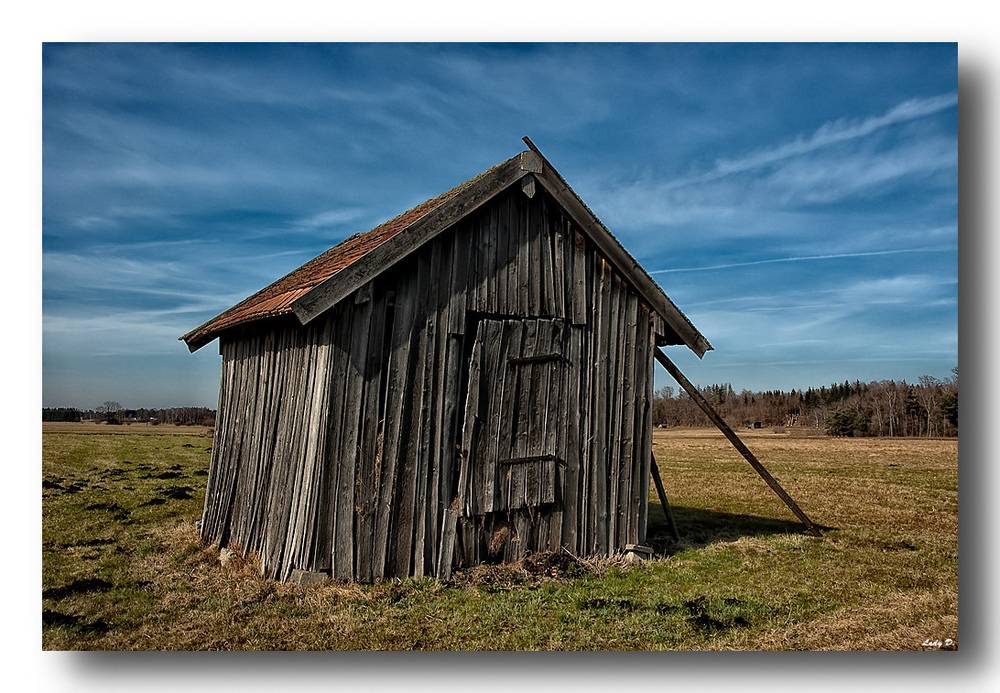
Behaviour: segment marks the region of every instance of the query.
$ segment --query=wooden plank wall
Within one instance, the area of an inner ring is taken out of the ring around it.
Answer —
[[[541,191],[529,199],[518,185],[305,327],[269,320],[222,337],[223,362],[219,409],[202,531],[204,538],[259,554],[266,575],[286,580],[294,568],[326,572],[339,579],[373,580],[412,575],[450,576],[456,554],[463,563],[498,559],[511,560],[527,550],[567,548],[576,555],[607,554],[644,540],[650,454],[653,326],[650,310]],[[568,452],[556,475],[555,503],[461,518],[456,499],[459,489],[457,449],[461,439],[473,342],[480,319],[559,318],[580,336],[568,341],[566,388],[573,413],[557,433]]]

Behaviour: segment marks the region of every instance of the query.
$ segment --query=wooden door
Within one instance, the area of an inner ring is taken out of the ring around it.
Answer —
[[[469,364],[468,392],[462,433],[459,487],[459,514],[468,517],[533,508],[554,507],[562,501],[562,468],[567,460],[567,419],[569,403],[569,359],[571,340],[580,340],[579,332],[558,320],[501,320],[483,319],[479,324]]]

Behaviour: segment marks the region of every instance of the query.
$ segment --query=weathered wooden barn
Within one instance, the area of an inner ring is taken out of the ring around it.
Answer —
[[[515,559],[527,552],[565,549],[577,556],[608,555],[645,541],[651,458],[653,368],[656,345],[685,345],[700,356],[712,347],[533,146],[527,150],[368,232],[351,237],[181,338],[193,351],[219,338],[222,372],[216,429],[201,531],[204,539],[259,555],[266,575],[286,580],[297,570],[362,581],[425,575],[447,578],[456,567]]]

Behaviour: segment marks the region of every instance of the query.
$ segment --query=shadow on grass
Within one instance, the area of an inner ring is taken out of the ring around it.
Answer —
[[[742,537],[756,537],[780,534],[808,534],[806,527],[800,522],[793,520],[781,520],[749,515],[742,515],[671,505],[671,510],[680,538],[678,543],[672,538],[665,516],[659,504],[649,503],[649,529],[646,541],[657,554],[670,555],[686,548],[700,548],[718,542],[734,541]],[[833,528],[816,525],[824,532]]]

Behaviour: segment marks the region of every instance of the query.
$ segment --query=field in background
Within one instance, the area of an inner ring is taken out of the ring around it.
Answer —
[[[210,435],[211,428],[203,425],[187,425],[135,423],[112,425],[92,421],[76,422],[57,422],[47,421],[42,424],[43,433],[49,433],[114,434],[139,435],[144,434],[161,435],[187,435],[206,436]]]
[[[211,446],[207,428],[46,423],[43,427],[43,556],[42,615],[44,649],[783,649],[937,649],[957,640],[958,440],[829,438],[804,428],[739,432],[745,442],[816,524],[826,528],[823,538],[808,537],[776,496],[715,429],[657,429],[653,448],[683,541],[670,542],[659,503],[652,499],[650,542],[659,558],[635,565],[619,560],[577,562],[567,556],[546,555],[511,566],[482,566],[459,574],[450,584],[428,579],[369,585],[326,583],[305,588],[260,579],[251,560],[220,563],[218,549],[200,544],[194,525],[200,515]]]

